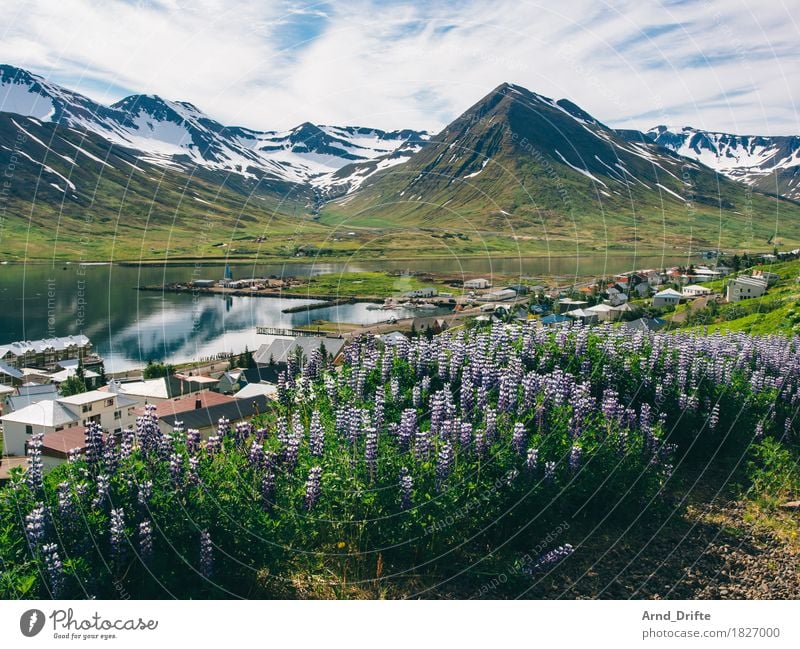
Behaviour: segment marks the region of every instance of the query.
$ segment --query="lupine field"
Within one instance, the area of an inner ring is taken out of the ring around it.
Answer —
[[[794,421],[800,396],[800,338],[634,332],[609,326],[554,329],[497,323],[491,329],[470,328],[385,348],[371,336],[347,344],[343,366],[335,367],[315,352],[300,371],[292,367],[282,376],[275,409],[244,425],[220,421],[216,434],[204,441],[194,429],[163,435],[151,410],[118,442],[104,439],[99,428],[86,429],[87,451],[44,476],[36,438],[30,446],[29,469],[0,492],[0,589],[1,597],[152,598],[351,596],[361,588],[370,596],[427,596],[432,587],[477,574],[475,584],[488,582],[498,553],[515,561],[505,576],[519,584],[518,592],[580,558],[580,537],[570,532],[602,524],[633,525],[662,518],[677,506],[671,497],[676,475],[685,466],[750,458],[752,449],[769,441],[791,448],[796,440]]]

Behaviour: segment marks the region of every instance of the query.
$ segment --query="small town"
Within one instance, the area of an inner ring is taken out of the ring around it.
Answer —
[[[149,364],[139,372],[124,371],[118,377],[104,373],[103,358],[93,351],[91,340],[83,335],[32,341],[16,341],[0,345],[0,420],[3,433],[3,454],[0,460],[0,481],[7,481],[13,468],[27,469],[31,435],[43,433],[41,452],[47,470],[67,461],[71,454],[85,454],[85,426],[96,422],[106,434],[119,441],[124,430],[131,429],[151,404],[164,434],[187,428],[197,430],[208,440],[222,420],[234,425],[266,413],[277,398],[278,388],[318,350],[333,367],[341,364],[345,344],[354,337],[373,336],[387,347],[416,336],[430,337],[451,329],[500,323],[529,322],[538,326],[557,327],[577,323],[585,325],[609,324],[633,331],[654,331],[682,326],[689,315],[712,304],[733,304],[764,297],[782,276],[766,268],[800,258],[800,249],[782,253],[760,255],[744,260],[755,266],[737,271],[722,262],[628,272],[608,278],[598,278],[567,287],[516,283],[494,287],[488,278],[470,278],[441,290],[442,283],[423,286],[383,300],[367,295],[338,296],[318,295],[322,302],[304,308],[315,308],[346,300],[374,300],[374,308],[387,312],[387,319],[371,326],[340,323],[334,332],[325,333],[320,326],[294,330],[258,326],[257,333],[269,340],[252,351],[220,355],[178,370],[167,361]],[[223,280],[203,280],[163,288],[178,291],[210,291],[222,296],[245,289],[250,297],[274,297],[288,286],[304,287],[303,280],[267,278],[234,279],[230,265],[226,265]],[[398,319],[391,314],[399,308],[420,312],[419,316]],[[428,309],[437,311],[437,315],[422,316]],[[743,265],[737,256],[735,266]]]

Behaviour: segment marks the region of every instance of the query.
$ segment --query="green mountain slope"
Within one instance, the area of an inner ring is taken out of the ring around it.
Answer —
[[[322,221],[332,225],[394,229],[457,232],[492,249],[549,250],[623,250],[639,249],[764,248],[780,241],[789,245],[800,242],[800,207],[788,201],[767,197],[655,144],[630,142],[567,100],[555,101],[505,83],[481,100],[433,138],[429,144],[407,162],[372,176],[357,192],[327,204],[321,213]]]

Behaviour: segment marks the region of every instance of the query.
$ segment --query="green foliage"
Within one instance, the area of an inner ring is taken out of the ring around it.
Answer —
[[[63,396],[69,396],[85,392],[88,390],[84,379],[77,374],[74,375],[70,376],[59,385],[59,393]]]
[[[174,374],[176,370],[175,366],[171,364],[159,363],[155,363],[151,360],[148,360],[146,367],[144,368],[143,375],[144,379],[149,379],[165,377]]]

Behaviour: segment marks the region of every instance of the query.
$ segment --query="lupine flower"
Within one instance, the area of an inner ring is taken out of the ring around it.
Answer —
[[[138,531],[139,551],[139,555],[142,561],[147,562],[153,557],[153,546],[152,525],[149,520],[144,520],[139,525]]]
[[[27,461],[28,469],[26,473],[27,482],[31,489],[35,491],[41,489],[43,484],[43,470],[42,453],[41,451],[43,444],[44,433],[38,432],[32,434],[27,444]]]
[[[55,543],[50,543],[42,546],[42,552],[45,564],[45,568],[51,595],[53,599],[57,599],[61,597],[63,589],[64,576],[63,571],[63,565],[58,553],[58,549]]]
[[[414,456],[417,461],[426,461],[429,457],[431,452],[432,444],[429,431],[427,430],[420,430],[418,429],[415,436],[414,447]]]
[[[44,541],[46,534],[46,521],[45,517],[46,511],[43,503],[38,503],[25,518],[25,530],[29,546],[32,551]]]
[[[181,485],[183,476],[183,456],[175,453],[172,453],[170,457],[169,464],[170,475],[173,486],[178,487]]]
[[[60,482],[57,488],[58,506],[59,515],[62,521],[66,522],[73,521],[76,515],[74,501],[72,496],[70,482]]]
[[[321,483],[322,467],[312,467],[309,473],[308,477],[306,481],[305,508],[308,510],[312,509],[316,504],[319,498],[321,490]]]
[[[526,442],[526,433],[524,424],[519,422],[514,425],[512,436],[512,446],[515,452],[522,454],[525,452]]]
[[[186,432],[186,447],[187,451],[190,455],[194,455],[198,452],[200,448],[201,436],[199,430],[190,428]]]
[[[406,510],[411,508],[412,504],[412,500],[413,480],[407,468],[403,466],[400,471],[400,478],[399,476],[401,499],[401,509]]]
[[[309,433],[309,445],[310,451],[313,456],[322,456],[324,453],[324,430],[320,420],[320,413],[316,409],[312,414]]]
[[[273,503],[276,477],[271,468],[268,468],[264,474],[261,485],[262,499],[262,505],[266,512],[272,508]]]
[[[261,470],[264,466],[265,460],[265,453],[263,448],[259,442],[255,440],[252,440],[248,456],[248,462],[253,469],[257,471]]]
[[[121,561],[126,553],[125,525],[123,509],[116,508],[111,510],[110,521],[110,543],[112,555],[114,559]]]
[[[529,448],[527,452],[526,461],[526,468],[531,474],[535,471],[538,465],[538,459],[539,453],[538,449],[534,448]]]
[[[708,420],[709,427],[712,432],[716,430],[719,420],[719,404],[715,404],[712,410]]]
[[[200,536],[200,563],[199,561],[200,572],[206,579],[210,579],[213,575],[214,562],[213,551],[213,547],[210,534],[207,530],[202,530]]]
[[[96,486],[97,490],[95,499],[93,501],[93,507],[100,507],[106,500],[109,494],[110,488],[110,477],[106,474],[99,474],[96,479]]]
[[[436,471],[437,482],[440,487],[446,482],[452,469],[452,447],[450,441],[448,440],[440,445],[438,453]]]
[[[571,450],[569,456],[569,465],[570,469],[573,473],[578,471],[580,467],[581,463],[582,451],[581,447],[574,445]]]
[[[545,483],[553,483],[555,479],[556,465],[554,461],[549,461],[545,463],[544,478]]]
[[[374,478],[377,469],[378,451],[378,438],[377,433],[374,428],[369,428],[366,434],[365,449],[365,461],[370,477]]]
[[[534,575],[549,571],[568,557],[574,552],[573,546],[569,544],[564,544],[542,555],[531,565],[526,567],[525,572],[530,575]]]

